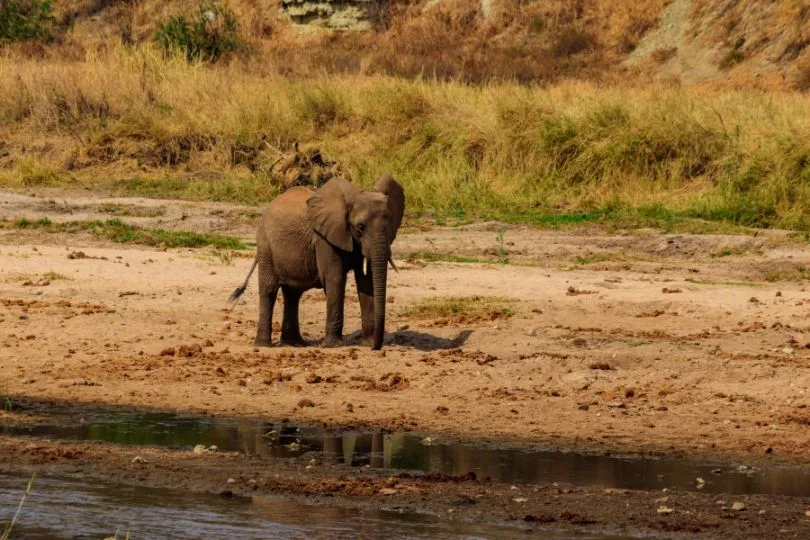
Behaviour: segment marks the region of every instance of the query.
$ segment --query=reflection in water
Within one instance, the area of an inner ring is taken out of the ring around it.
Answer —
[[[175,448],[191,448],[198,444],[214,445],[223,450],[270,458],[293,458],[312,453],[320,453],[322,460],[354,466],[460,474],[471,472],[503,482],[516,483],[544,483],[555,482],[632,489],[673,489],[696,490],[698,476],[707,481],[702,490],[708,492],[738,494],[762,493],[801,496],[810,496],[810,468],[770,467],[764,470],[740,471],[734,466],[721,466],[721,474],[715,474],[718,464],[676,459],[634,459],[560,452],[497,449],[464,444],[423,444],[421,437],[406,433],[335,432],[317,428],[270,422],[213,420],[182,417],[170,414],[139,414],[108,412],[88,413],[80,423],[63,423],[58,426],[0,426],[0,432],[85,440],[95,440],[128,445],[148,445]]]

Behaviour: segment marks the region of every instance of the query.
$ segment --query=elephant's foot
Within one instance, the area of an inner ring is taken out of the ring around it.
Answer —
[[[344,345],[342,337],[330,336],[326,336],[323,341],[322,347],[329,348],[338,347]]]
[[[271,339],[267,338],[263,338],[257,337],[254,341],[253,345],[256,347],[268,347],[272,346]]]
[[[295,335],[283,335],[281,338],[281,343],[284,345],[296,347],[301,347],[306,346],[306,342],[300,334]]]

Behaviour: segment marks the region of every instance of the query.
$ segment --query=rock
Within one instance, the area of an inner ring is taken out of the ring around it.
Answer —
[[[133,458],[132,463],[144,464],[148,463],[148,460],[140,456],[135,456],[137,457]]]
[[[527,498],[519,497],[517,498],[513,498],[512,501],[518,503],[524,503],[528,501],[528,499]]]
[[[226,482],[228,484],[235,484],[236,482],[237,481],[233,478],[228,478]]]
[[[701,477],[698,477],[696,480],[696,484],[698,489],[702,489],[705,485],[706,484],[705,480]]]
[[[784,354],[791,355],[795,353],[795,350],[791,347],[786,347],[782,349],[782,351]]]
[[[751,297],[749,300],[750,303],[760,303],[759,299],[755,297]]]
[[[723,470],[719,468],[716,468],[711,471],[713,474],[718,475],[723,473]]]
[[[667,507],[662,505],[657,508],[657,513],[660,515],[666,515],[670,514],[674,512],[674,509]]]
[[[203,454],[207,451],[205,445],[199,444],[194,446],[193,453],[198,454]]]
[[[581,411],[588,411],[589,409],[589,405],[587,404],[582,404],[577,408]]]
[[[392,495],[397,493],[397,490],[392,488],[384,488],[380,489],[380,494],[385,495]]]
[[[420,443],[426,446],[430,446],[433,444],[434,440],[432,437],[426,437],[420,441]]]
[[[731,507],[731,510],[736,511],[743,511],[747,508],[743,502],[734,502]]]
[[[304,399],[299,400],[298,405],[299,408],[310,407],[315,407],[315,403],[310,399],[306,398],[302,398]]]

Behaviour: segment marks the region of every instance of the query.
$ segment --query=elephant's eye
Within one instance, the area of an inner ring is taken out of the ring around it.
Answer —
[[[358,223],[356,226],[357,231],[362,234],[363,233],[365,229],[365,225],[362,223]]]

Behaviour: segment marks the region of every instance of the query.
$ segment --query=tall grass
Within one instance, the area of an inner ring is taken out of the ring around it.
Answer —
[[[16,522],[22,509],[24,503],[32,487],[36,474],[35,472],[31,477],[24,492],[14,515],[9,523],[5,525],[0,535],[0,540],[8,540],[10,537],[12,529]]]
[[[215,68],[165,55],[147,46],[135,49],[113,48],[79,62],[31,61],[9,55],[0,58],[0,151],[0,183],[8,186],[79,185],[150,194],[261,203],[278,193],[271,180],[233,161],[233,148],[253,145],[258,153],[286,147],[296,141],[320,145],[330,156],[345,163],[358,183],[368,187],[382,170],[391,172],[406,188],[409,213],[464,218],[551,221],[548,216],[581,213],[605,220],[620,215],[652,220],[692,217],[756,226],[810,230],[810,103],[800,94],[768,94],[757,91],[697,91],[659,86],[633,89],[570,81],[543,88],[504,83],[477,86],[423,79],[411,81],[380,76],[326,76],[299,81],[258,75],[238,62]]]

